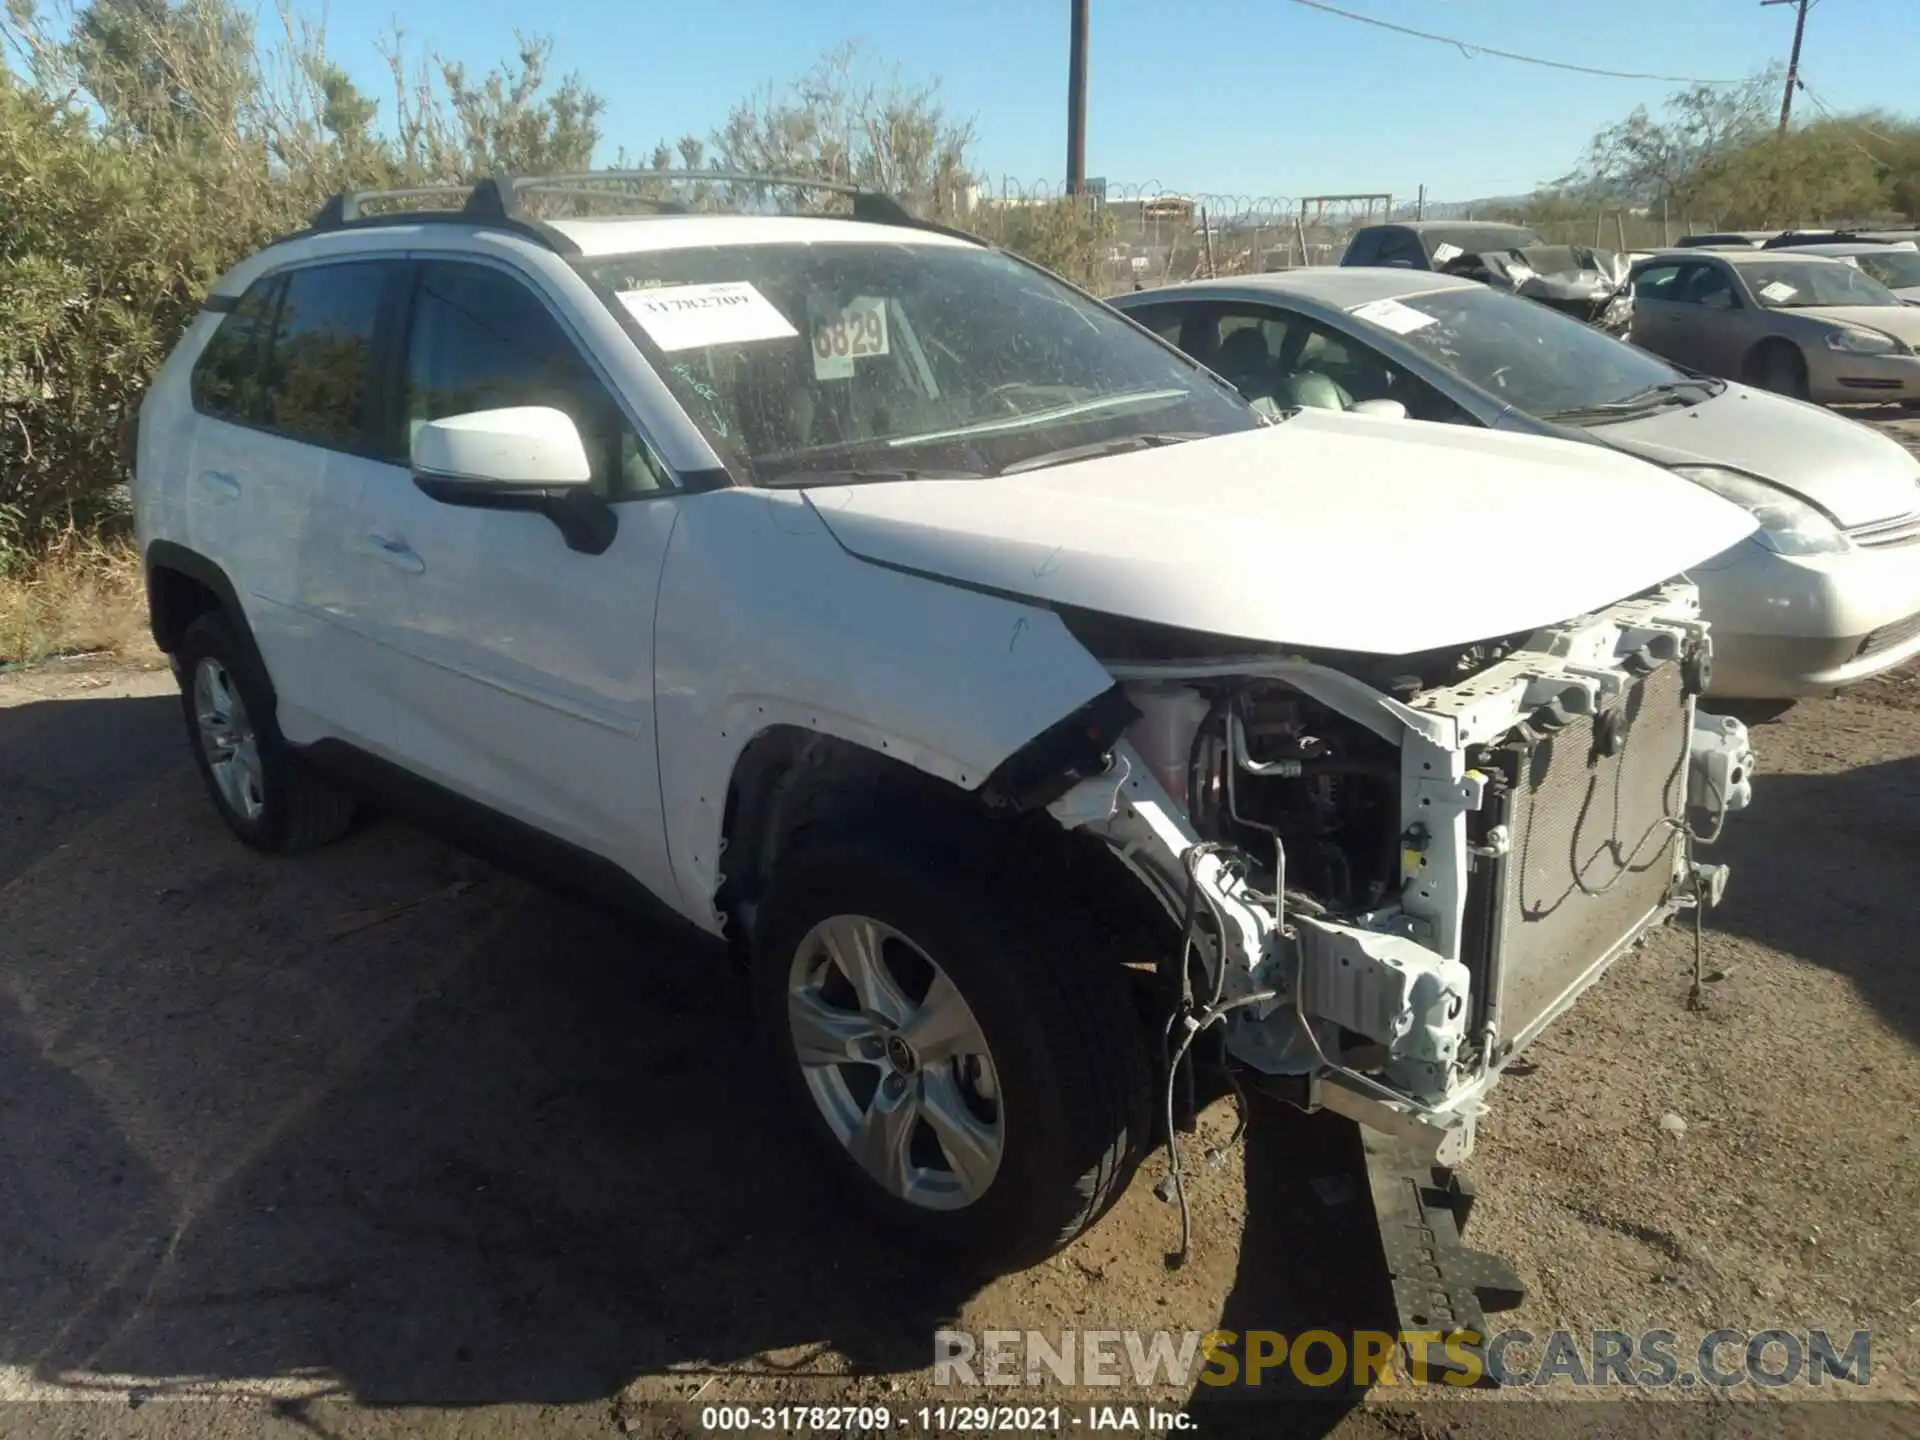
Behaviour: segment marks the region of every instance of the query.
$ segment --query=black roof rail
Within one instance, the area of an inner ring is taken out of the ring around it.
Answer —
[[[475,186],[446,184],[411,187],[377,191],[344,191],[331,196],[313,218],[311,229],[327,229],[369,218],[364,207],[366,201],[422,197],[434,195],[470,196]]]
[[[597,198],[603,193],[678,212],[686,208],[678,202],[652,200],[615,191],[599,192],[586,188],[598,181],[691,182],[771,189],[808,190],[848,196],[852,202],[852,218],[871,223],[902,225],[917,228],[942,228],[917,216],[895,196],[843,182],[795,176],[732,171],[669,169],[577,172],[543,177],[517,177],[512,181],[513,191],[587,195]]]
[[[1765,241],[1762,248],[1780,248],[1788,246],[1821,243],[1859,243],[1878,244],[1889,243],[1884,239],[1871,233],[1842,229],[1800,231],[1788,230]]]
[[[817,190],[851,197],[853,218],[879,225],[926,225],[924,221],[889,194],[834,180],[812,180],[796,175],[750,175],[741,171],[572,171],[559,175],[494,175],[475,184],[419,184],[391,190],[344,190],[323,204],[309,225],[310,230],[332,230],[369,221],[412,221],[426,215],[458,215],[469,222],[499,223],[529,219],[519,197],[525,194],[560,194],[574,200],[613,200],[645,207],[649,213],[685,214],[685,202],[596,187],[609,181],[646,182],[681,180],[779,190]],[[441,209],[371,209],[370,204],[428,196],[464,196],[463,205]]]
[[[809,190],[845,195],[851,199],[851,218],[863,222],[910,227],[984,244],[989,243],[965,231],[919,218],[895,196],[843,182],[717,170],[627,170],[571,172],[547,176],[509,176],[501,172],[470,185],[443,184],[370,191],[343,191],[327,199],[303,234],[382,224],[431,222],[477,224],[515,230],[563,253],[578,253],[578,246],[552,226],[529,215],[521,197],[542,194],[585,200],[615,200],[653,214],[684,214],[689,209],[683,201],[597,187],[606,182],[692,182],[756,188]],[[433,196],[464,197],[458,208],[370,209],[369,205]]]
[[[493,176],[472,184],[446,184],[365,191],[342,191],[330,197],[313,216],[305,230],[281,237],[274,243],[319,233],[351,228],[367,228],[398,224],[451,224],[480,225],[513,231],[560,254],[579,254],[579,246],[560,231],[521,212],[514,199],[510,181],[504,176]],[[423,209],[369,210],[369,203],[417,198],[431,196],[464,197],[460,206]]]

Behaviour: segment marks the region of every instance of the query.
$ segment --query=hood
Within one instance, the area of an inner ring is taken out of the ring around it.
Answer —
[[[1691,407],[1666,409],[1639,419],[1588,428],[1590,435],[1659,464],[1721,465],[1764,478],[1817,505],[1846,528],[1920,511],[1920,463],[1894,440],[1858,422],[1808,404],[1730,383],[1720,395]]]
[[[1756,528],[1748,513],[1683,480],[1604,446],[1330,411],[1304,410],[1269,428],[983,480],[905,481],[809,490],[808,499],[844,548],[869,560],[1021,597],[1253,642],[1393,655],[1437,649],[1530,630],[1612,603],[1723,551]]]
[[[1920,307],[1879,305],[1875,306],[1793,307],[1784,313],[1821,319],[1878,331],[1901,340],[1911,348],[1920,349]]]

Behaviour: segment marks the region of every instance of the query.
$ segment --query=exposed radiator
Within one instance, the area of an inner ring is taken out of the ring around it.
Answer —
[[[1478,951],[1482,1007],[1494,1006],[1501,1053],[1531,1037],[1529,1033],[1560,999],[1668,907],[1679,835],[1671,821],[1684,822],[1690,718],[1681,666],[1667,662],[1599,711],[1538,737],[1522,732],[1495,749],[1494,763],[1505,777],[1488,823],[1505,824],[1511,837],[1509,853],[1495,860],[1479,859],[1470,892],[1469,951]]]

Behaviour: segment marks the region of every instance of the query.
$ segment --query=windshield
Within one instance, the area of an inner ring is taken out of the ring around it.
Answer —
[[[1403,343],[1521,411],[1539,418],[1556,419],[1594,407],[1671,403],[1660,400],[1664,388],[1694,384],[1683,373],[1653,355],[1609,337],[1543,304],[1477,285],[1361,304],[1350,312],[1354,318],[1396,334]]]
[[[1816,306],[1867,306],[1898,305],[1903,303],[1880,282],[1854,266],[1828,261],[1782,260],[1742,264],[1738,271],[1759,302],[1767,308],[1796,308]]]
[[[721,455],[754,483],[767,485],[986,474],[1104,451],[1253,429],[1264,423],[1251,407],[1200,368],[1145,336],[1114,312],[1004,254],[966,244],[850,241],[677,247],[579,263]]]
[[[1863,271],[1885,286],[1895,289],[1920,287],[1920,250],[1891,250],[1860,254],[1851,257]]]

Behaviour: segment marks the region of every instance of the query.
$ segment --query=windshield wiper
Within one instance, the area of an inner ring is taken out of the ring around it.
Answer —
[[[1547,413],[1539,418],[1551,421],[1567,421],[1591,418],[1618,418],[1649,413],[1666,402],[1688,403],[1684,397],[1687,392],[1704,392],[1709,399],[1725,388],[1725,382],[1716,382],[1703,378],[1688,378],[1654,384],[1614,401],[1574,407]]]
[[[824,487],[933,480],[976,480],[986,478],[981,472],[961,469],[913,468],[847,468],[796,471],[755,482],[761,488],[799,488],[817,486]]]
[[[1079,460],[1125,453],[1136,450],[1172,445],[1206,437],[1198,432],[1177,433],[1146,433],[1052,450],[1008,464],[995,471],[996,475],[1015,474]]]

